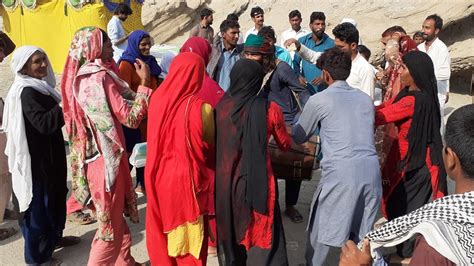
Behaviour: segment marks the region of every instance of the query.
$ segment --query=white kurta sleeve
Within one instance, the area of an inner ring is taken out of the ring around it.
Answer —
[[[307,61],[308,61],[313,64],[316,64],[317,59],[321,56],[322,52],[317,52],[312,50],[301,44],[300,50],[299,53],[301,57],[302,58]]]
[[[365,68],[358,74],[360,74],[361,82],[361,88],[363,88],[363,91],[366,92],[374,101],[375,91],[375,74],[373,70],[369,68]]]
[[[450,66],[451,60],[449,52],[447,48],[448,47],[442,46],[444,47],[439,47],[438,54],[437,52],[438,60],[438,64],[439,64],[435,70],[437,80],[449,80],[450,78],[451,71]]]

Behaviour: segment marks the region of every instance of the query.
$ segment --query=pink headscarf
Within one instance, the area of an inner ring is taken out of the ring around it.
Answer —
[[[105,71],[120,88],[128,88],[128,84],[119,78],[117,74],[117,69],[113,61],[109,63],[102,62],[101,57],[104,37],[104,33],[97,27],[86,27],[77,31],[73,38],[62,76],[61,89],[66,130],[68,135],[71,149],[72,183],[73,192],[76,200],[84,205],[89,201],[90,195],[84,165],[94,161],[99,157],[103,156],[105,167],[106,191],[110,191],[117,175],[123,148],[114,125],[113,115],[109,108],[106,96],[103,87],[102,80],[96,80],[94,73]]]

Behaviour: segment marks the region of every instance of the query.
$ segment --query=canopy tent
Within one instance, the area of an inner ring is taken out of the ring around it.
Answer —
[[[106,31],[108,22],[113,15],[113,11],[119,3],[124,3],[129,4],[134,13],[124,22],[125,31],[130,32],[137,29],[144,29],[141,20],[141,9],[143,0],[104,0],[100,1],[96,0],[2,0],[2,5],[0,8],[0,13],[3,19],[3,30],[15,43],[17,47],[24,45],[35,45],[44,49],[50,58],[53,68],[56,73],[61,73],[64,65],[71,40],[75,32],[82,27],[87,26],[96,26]]]

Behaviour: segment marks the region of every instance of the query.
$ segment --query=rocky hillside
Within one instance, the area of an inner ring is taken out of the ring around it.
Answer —
[[[251,7],[258,5],[265,9],[265,25],[272,25],[277,32],[278,36],[289,27],[287,14],[292,10],[296,9],[300,10],[303,16],[303,25],[307,26],[309,22],[309,16],[312,11],[322,11],[326,13],[328,27],[326,32],[331,35],[332,28],[340,22],[342,18],[347,17],[355,19],[358,23],[358,28],[365,45],[369,47],[374,55],[372,60],[377,60],[381,53],[379,41],[381,33],[387,28],[394,25],[402,25],[410,34],[420,29],[422,23],[426,16],[435,13],[439,14],[444,20],[445,25],[440,37],[448,46],[451,54],[453,74],[452,87],[461,86],[468,90],[474,67],[474,17],[474,2],[470,0],[440,0],[418,1],[402,0],[392,1],[352,0],[345,1],[325,0],[263,0],[259,1],[251,0],[228,1],[222,0],[147,0],[143,9],[142,18],[146,28],[152,35],[157,43],[167,43],[180,46],[187,37],[189,31],[199,20],[199,11],[206,6],[215,11],[213,28],[217,30],[221,21],[230,13],[234,12],[240,14],[240,20],[241,30],[244,32],[253,25],[249,14]]]

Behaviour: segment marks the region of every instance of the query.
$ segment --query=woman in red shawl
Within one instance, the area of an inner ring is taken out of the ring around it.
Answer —
[[[207,215],[209,211],[209,203],[212,197],[211,178],[206,171],[206,155],[214,144],[214,120],[212,107],[197,96],[203,81],[205,68],[203,59],[195,53],[184,52],[176,56],[171,65],[169,73],[161,85],[154,93],[151,100],[148,118],[147,151],[145,174],[146,189],[148,200],[146,220],[146,239],[149,256],[152,264],[167,265],[205,265],[207,258]]]
[[[217,157],[216,180],[216,211],[220,265],[288,265],[285,239],[278,200],[278,192],[275,178],[272,171],[268,149],[268,142],[270,137],[274,137],[279,147],[283,150],[288,150],[291,145],[291,139],[287,132],[282,112],[278,105],[258,95],[262,84],[264,74],[262,66],[258,62],[247,59],[240,59],[234,66],[230,74],[231,84],[229,89],[216,108]],[[253,247],[253,253],[246,252]]]
[[[98,229],[91,246],[88,265],[134,265],[135,261],[130,252],[132,243],[130,231],[122,215],[129,216],[132,222],[138,223],[136,195],[133,189],[125,148],[125,141],[122,124],[136,129],[146,116],[149,96],[152,90],[147,87],[150,77],[149,69],[143,61],[139,60],[135,63],[136,72],[141,77],[141,83],[136,93],[131,90],[126,82],[119,78],[113,55],[112,44],[106,33],[97,27],[86,27],[77,31],[73,38],[62,77],[61,88],[65,124],[70,143],[70,157],[72,176],[72,188],[75,199],[84,206],[92,201],[97,212]]]
[[[209,104],[214,108],[223,96],[225,92],[219,86],[215,81],[208,76],[207,72],[205,72],[202,86],[197,95],[199,97],[205,102]],[[192,52],[197,54],[203,58],[206,66],[207,66],[212,49],[208,41],[200,37],[191,37],[185,42],[179,52]],[[213,255],[217,253],[216,248],[217,245],[216,240],[216,224],[215,217],[214,196],[209,203],[209,222],[210,228],[209,248],[208,252]],[[206,155],[206,170],[211,178],[211,182],[210,188],[212,189],[211,194],[214,195],[215,177],[215,147],[211,147],[211,153]]]

